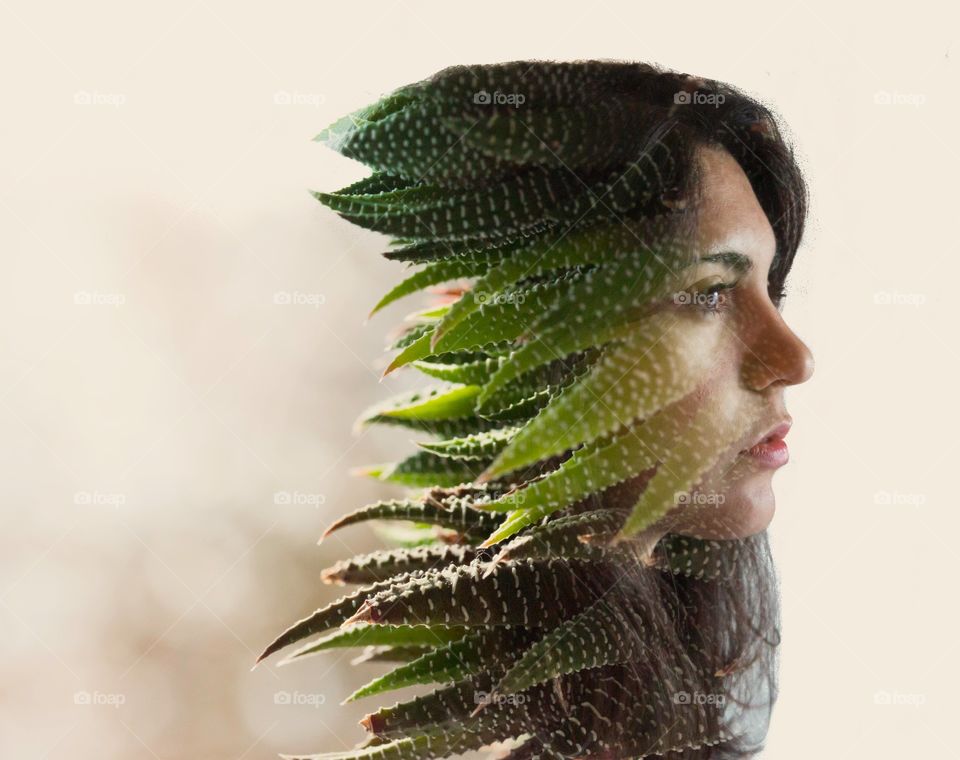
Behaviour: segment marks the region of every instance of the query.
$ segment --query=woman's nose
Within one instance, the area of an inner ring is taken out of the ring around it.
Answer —
[[[744,383],[753,390],[761,391],[771,385],[778,384],[786,386],[799,384],[805,382],[812,376],[814,368],[814,359],[808,347],[785,323],[779,312],[772,310],[772,314],[765,315],[763,323],[747,339],[742,371]]]

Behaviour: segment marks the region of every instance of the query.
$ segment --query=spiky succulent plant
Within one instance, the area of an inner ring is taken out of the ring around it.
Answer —
[[[371,175],[335,193],[315,192],[321,202],[357,225],[395,237],[386,257],[417,268],[378,302],[373,311],[431,286],[469,278],[473,287],[452,288],[453,299],[419,312],[391,347],[396,353],[386,371],[412,366],[435,384],[367,410],[361,422],[410,427],[424,438],[418,451],[396,463],[368,468],[366,473],[411,488],[408,498],[379,501],[340,518],[326,533],[369,520],[400,520],[419,526],[420,543],[343,560],[322,573],[325,583],[361,584],[359,589],[292,625],[260,657],[300,642],[290,660],[341,647],[368,646],[368,657],[400,663],[347,698],[358,699],[413,685],[436,684],[434,692],[372,712],[362,721],[371,737],[355,750],[322,755],[332,759],[442,757],[513,739],[509,757],[645,757],[709,747],[731,738],[721,709],[683,694],[716,693],[737,665],[723,659],[732,652],[692,624],[677,634],[676,617],[694,617],[753,547],[750,542],[712,541],[671,534],[645,544],[646,531],[660,524],[753,418],[742,408],[684,404],[714,359],[713,331],[666,307],[687,285],[692,259],[686,205],[689,135],[673,94],[689,90],[689,80],[634,63],[520,63],[449,68],[339,120],[316,138],[373,169]],[[686,579],[702,582],[676,609],[657,591]]]

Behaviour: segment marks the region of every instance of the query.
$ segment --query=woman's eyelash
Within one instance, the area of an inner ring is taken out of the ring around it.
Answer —
[[[702,310],[710,314],[717,315],[721,313],[728,308],[732,293],[733,284],[727,283],[720,283],[709,288],[701,294],[701,298],[697,299]]]
[[[687,291],[685,299],[679,302],[685,306],[691,307],[703,313],[718,315],[725,311],[729,306],[733,295],[732,289],[736,286],[736,282],[716,282],[706,287],[698,288],[694,287]]]

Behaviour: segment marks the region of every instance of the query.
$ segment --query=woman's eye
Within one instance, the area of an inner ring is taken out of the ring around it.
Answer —
[[[691,307],[697,311],[715,314],[722,312],[728,305],[731,299],[731,290],[736,283],[723,282],[718,276],[714,275],[697,282],[687,290],[684,298],[678,302],[685,306]]]
[[[710,311],[717,311],[727,304],[728,298],[728,294],[723,291],[726,289],[719,286],[710,290],[703,294],[702,301],[703,308]]]

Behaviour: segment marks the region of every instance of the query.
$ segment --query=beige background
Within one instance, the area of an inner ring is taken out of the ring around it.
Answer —
[[[792,280],[785,314],[816,354],[814,381],[790,392],[792,464],[775,478],[780,501],[773,531],[785,594],[782,690],[766,758],[957,757],[956,479],[957,259],[958,13],[937,2],[854,8],[836,2],[701,4],[489,2],[470,6],[409,0],[359,4],[306,2],[0,3],[0,252],[0,450],[2,521],[0,561],[0,756],[23,758],[271,758],[278,752],[340,749],[362,734],[354,723],[368,705],[339,709],[337,702],[377,669],[328,656],[291,668],[249,670],[253,654],[283,626],[333,595],[317,583],[320,568],[377,540],[359,528],[317,549],[313,543],[331,516],[395,491],[347,476],[347,469],[406,451],[406,434],[351,437],[350,424],[363,407],[410,384],[410,377],[377,384],[385,332],[417,304],[409,300],[364,325],[366,311],[402,270],[378,257],[384,240],[343,222],[309,198],[306,189],[337,189],[364,170],[309,140],[332,120],[392,89],[449,65],[529,58],[616,57],[650,61],[730,82],[776,105],[792,129],[812,187],[811,225]],[[317,306],[274,303],[278,291],[316,297]],[[299,504],[276,504],[276,493],[297,493]]]

